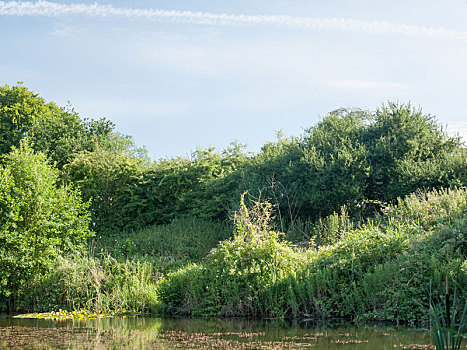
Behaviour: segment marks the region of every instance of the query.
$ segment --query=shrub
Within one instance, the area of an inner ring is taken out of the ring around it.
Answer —
[[[87,211],[88,205],[82,202],[79,191],[70,186],[62,186],[58,184],[58,171],[48,163],[47,158],[42,153],[34,153],[27,143],[22,143],[19,148],[14,148],[12,152],[4,157],[4,165],[0,167],[0,309],[4,308],[8,302],[10,310],[33,277],[47,272],[59,254],[82,248],[85,241],[92,233],[89,229],[90,218]]]

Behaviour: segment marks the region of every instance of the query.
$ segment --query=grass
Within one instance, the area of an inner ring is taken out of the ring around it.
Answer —
[[[38,276],[34,282],[26,291],[18,308],[23,311],[29,311],[40,312],[61,309],[71,311],[84,309],[94,312],[101,310],[134,310],[140,313],[148,313],[155,312],[157,308],[157,301],[156,290],[160,274],[147,262],[128,260],[120,262],[108,254],[91,255],[87,254],[75,254],[74,256],[62,257],[58,260],[53,270],[44,276]]]
[[[175,219],[170,223],[165,225],[155,225],[136,231],[115,233],[114,235],[99,237],[96,243],[96,250],[103,250],[108,252],[119,261],[130,259],[150,262],[158,271],[165,273],[193,262],[199,262],[221,241],[231,236],[232,229],[227,223],[215,222],[190,216],[186,216]]]

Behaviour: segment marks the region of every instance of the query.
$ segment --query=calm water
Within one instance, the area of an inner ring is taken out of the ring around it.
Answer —
[[[110,318],[97,320],[73,321],[58,321],[30,319],[15,319],[4,317],[0,319],[0,349],[308,349],[428,349],[430,342],[428,334],[422,332],[403,334],[404,330],[391,327],[375,327],[371,326],[361,327],[343,326],[337,327],[319,326],[310,322],[299,322],[295,323],[234,320],[166,319],[141,317],[131,318]]]

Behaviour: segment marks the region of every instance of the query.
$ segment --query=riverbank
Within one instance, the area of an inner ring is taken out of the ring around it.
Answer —
[[[297,319],[344,319],[352,321],[382,321],[412,325],[428,324],[428,307],[430,300],[439,301],[445,294],[447,277],[449,290],[465,301],[467,290],[467,193],[459,189],[414,194],[385,209],[384,214],[361,223],[351,223],[350,219],[337,214],[327,220],[327,229],[340,233],[331,244],[301,248],[293,245],[268,226],[268,217],[272,214],[268,203],[258,203],[249,209],[243,205],[237,215],[233,237],[220,243],[203,258],[161,272],[156,265],[157,255],[118,259],[107,252],[93,255],[77,255],[60,259],[52,272],[38,279],[23,295],[20,309],[33,311],[72,310],[83,308],[90,310],[124,309],[163,315]],[[150,241],[151,237],[133,234],[126,237]]]

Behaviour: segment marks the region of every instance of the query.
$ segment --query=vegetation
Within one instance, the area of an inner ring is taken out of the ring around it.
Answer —
[[[106,311],[102,312],[100,311],[94,312],[84,309],[80,309],[69,312],[66,310],[61,310],[54,312],[22,314],[13,317],[17,318],[27,318],[58,320],[67,320],[96,319],[109,317],[122,316],[135,316],[140,315],[134,310],[118,310]]]
[[[110,121],[82,119],[71,107],[63,108],[45,101],[22,85],[0,87],[0,129],[3,136],[0,145],[0,310],[41,312],[61,309],[67,312],[84,308],[90,312],[120,310],[173,314],[215,316],[339,318],[412,324],[428,323],[430,301],[441,297],[446,276],[459,299],[465,301],[467,294],[467,151],[458,137],[449,137],[433,117],[407,104],[388,103],[375,111],[341,109],[332,112],[298,137],[283,138],[267,144],[255,155],[247,153],[244,146],[236,143],[219,152],[214,149],[196,150],[191,157],[151,161],[143,148],[138,148],[130,137],[118,133]]]
[[[431,336],[435,343],[436,349],[443,350],[441,349],[457,350],[461,348],[463,337],[467,336],[467,304],[466,302],[459,320],[459,324],[457,326],[457,317],[456,298],[454,298],[453,306],[445,305],[444,310],[441,305],[430,304],[430,320],[432,325]]]
[[[39,276],[32,281],[29,287],[24,293],[18,307],[23,310],[38,312],[46,310],[78,310],[83,309],[108,313],[114,310],[134,310],[138,312],[155,312],[157,301],[155,292],[158,278],[158,274],[150,263],[139,261],[119,261],[107,254],[101,254],[94,256],[87,254],[75,254],[57,260],[52,270],[46,276]]]
[[[215,222],[191,216],[177,218],[168,224],[149,226],[140,230],[125,232],[120,232],[112,235],[100,236],[94,243],[97,249],[105,250],[120,260],[126,259],[150,262],[160,272],[165,273],[192,262],[199,262],[222,240],[231,236],[232,230],[230,226],[219,222]]]
[[[87,204],[82,202],[79,191],[69,185],[58,185],[58,171],[49,164],[44,154],[34,152],[26,142],[22,142],[19,148],[14,148],[3,160],[3,164],[0,168],[0,308],[10,307],[18,301],[34,277],[46,274],[52,266],[56,258],[71,251],[84,249],[85,240],[93,234],[89,229],[90,217]]]
[[[444,290],[444,275],[448,275],[461,298],[465,299],[467,288],[467,274],[465,263],[467,248],[465,236],[466,231],[467,195],[464,190],[443,190],[411,196],[401,201],[397,206],[389,206],[383,215],[365,222],[354,229],[345,233],[336,243],[316,249],[302,250],[294,249],[285,241],[279,241],[277,234],[265,228],[262,220],[250,220],[239,226],[233,239],[219,243],[202,264],[192,265],[174,272],[163,281],[158,289],[162,306],[169,313],[201,315],[212,314],[220,316],[304,317],[323,318],[345,318],[357,320],[381,320],[414,324],[428,321],[427,308],[430,296],[439,298]],[[266,209],[264,204],[256,204],[255,211]],[[245,232],[253,232],[253,238],[249,239]],[[246,212],[246,207],[242,206],[242,212]]]
[[[242,197],[241,208],[235,218],[235,232],[233,238],[222,242],[214,249],[210,253],[202,263],[189,265],[171,274],[162,282],[158,289],[163,311],[172,314],[183,314],[227,316],[258,316],[261,310],[257,309],[256,304],[260,292],[279,282],[301,265],[300,256],[284,241],[279,241],[279,233],[270,230],[270,203],[256,203],[249,211],[245,205]]]

